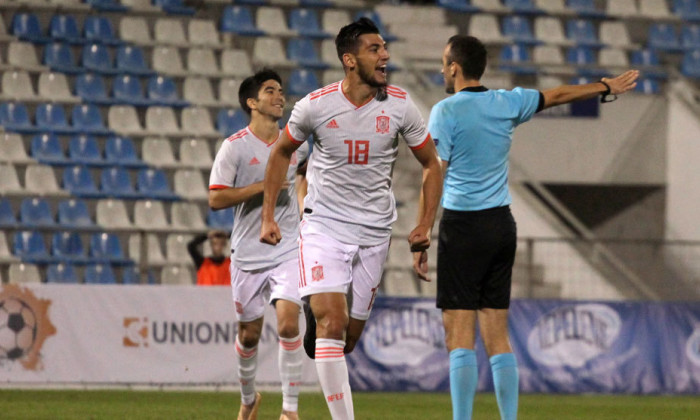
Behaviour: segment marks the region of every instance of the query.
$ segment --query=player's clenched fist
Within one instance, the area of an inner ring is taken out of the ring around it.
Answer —
[[[422,225],[419,225],[410,233],[408,239],[410,246],[411,252],[416,252],[425,250],[429,248],[430,244],[430,228]]]
[[[263,220],[262,224],[261,229],[260,241],[272,245],[277,245],[281,241],[282,237],[278,224],[274,220],[268,221]]]

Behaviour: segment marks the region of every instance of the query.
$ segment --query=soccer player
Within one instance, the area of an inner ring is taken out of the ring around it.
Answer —
[[[279,364],[283,395],[282,419],[294,420],[298,418],[297,411],[302,359],[301,339],[299,333],[298,318],[302,303],[298,291],[298,246],[296,242],[300,217],[294,183],[298,165],[306,159],[308,148],[305,144],[291,156],[291,165],[285,165],[280,174],[281,183],[284,187],[283,193],[272,204],[284,238],[275,249],[260,243],[259,238],[265,168],[273,145],[280,141],[281,133],[278,122],[282,116],[285,102],[280,77],[275,71],[265,69],[244,80],[239,89],[240,106],[250,115],[250,124],[226,139],[217,154],[211,173],[210,182],[209,204],[214,210],[235,206],[235,222],[231,236],[232,257],[231,268],[232,292],[239,323],[239,328],[235,346],[238,360],[242,402],[238,420],[255,420],[261,396],[255,392],[255,378],[257,367],[257,347],[260,337],[266,300],[275,305],[279,343]]]
[[[437,103],[431,111],[429,130],[437,146],[445,176],[442,203],[444,210],[439,229],[437,306],[442,309],[450,362],[450,384],[454,420],[470,419],[477,380],[475,345],[475,323],[479,322],[480,332],[490,361],[498,404],[502,419],[515,419],[517,415],[518,395],[518,375],[516,361],[509,342],[507,317],[510,300],[511,277],[516,247],[516,226],[509,207],[511,199],[508,189],[508,159],[514,127],[527,121],[537,112],[553,106],[600,96],[605,102],[634,88],[639,72],[629,71],[619,76],[580,86],[567,85],[543,91],[518,88],[511,90],[488,90],[479,81],[485,69],[487,52],[483,44],[474,37],[456,35],[449,40],[443,54],[442,71],[447,92],[456,94]],[[414,266],[419,276],[425,278],[427,271],[427,255],[423,252],[414,253]]]
[[[203,286],[212,285],[230,285],[230,257],[225,255],[227,242],[228,238],[226,232],[214,230],[208,233],[199,235],[192,239],[187,245],[188,251],[197,269],[197,285]],[[208,240],[210,241],[212,255],[205,257],[199,249],[200,245]]]
[[[409,237],[413,250],[427,249],[441,191],[442,174],[434,144],[418,111],[407,92],[387,83],[386,66],[390,56],[376,26],[370,19],[362,18],[342,28],[336,38],[337,52],[345,71],[345,79],[311,93],[296,103],[284,134],[271,153],[265,177],[261,240],[273,245],[285,240],[287,234],[280,230],[274,218],[274,203],[284,179],[285,169],[294,151],[310,134],[314,134],[314,151],[307,168],[308,189],[300,231],[300,295],[307,297],[316,322],[315,359],[318,376],[332,419],[354,419],[353,406],[344,353],[352,350],[370,313],[388,251],[392,224],[396,217],[395,202],[391,189],[391,176],[398,149],[398,134],[402,135],[423,169],[423,196],[420,221]],[[345,298],[351,285],[352,295]]]

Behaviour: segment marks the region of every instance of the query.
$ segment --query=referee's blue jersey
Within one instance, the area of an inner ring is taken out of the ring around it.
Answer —
[[[449,163],[444,179],[442,206],[447,209],[458,211],[476,211],[509,205],[511,201],[508,185],[508,158],[514,128],[520,124],[529,120],[544,104],[539,91],[530,89],[516,88],[512,90],[489,90],[481,86],[467,88],[437,103],[432,109],[429,122],[429,131],[436,144],[440,158]]]

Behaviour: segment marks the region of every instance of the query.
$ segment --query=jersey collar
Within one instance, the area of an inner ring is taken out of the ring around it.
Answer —
[[[486,87],[482,86],[476,86],[474,87],[466,87],[460,90],[460,92],[484,92],[489,90]]]

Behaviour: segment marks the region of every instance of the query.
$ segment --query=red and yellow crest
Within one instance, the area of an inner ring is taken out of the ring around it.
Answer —
[[[376,132],[382,134],[389,133],[390,129],[390,118],[387,116],[382,116],[384,115],[376,117]]]

